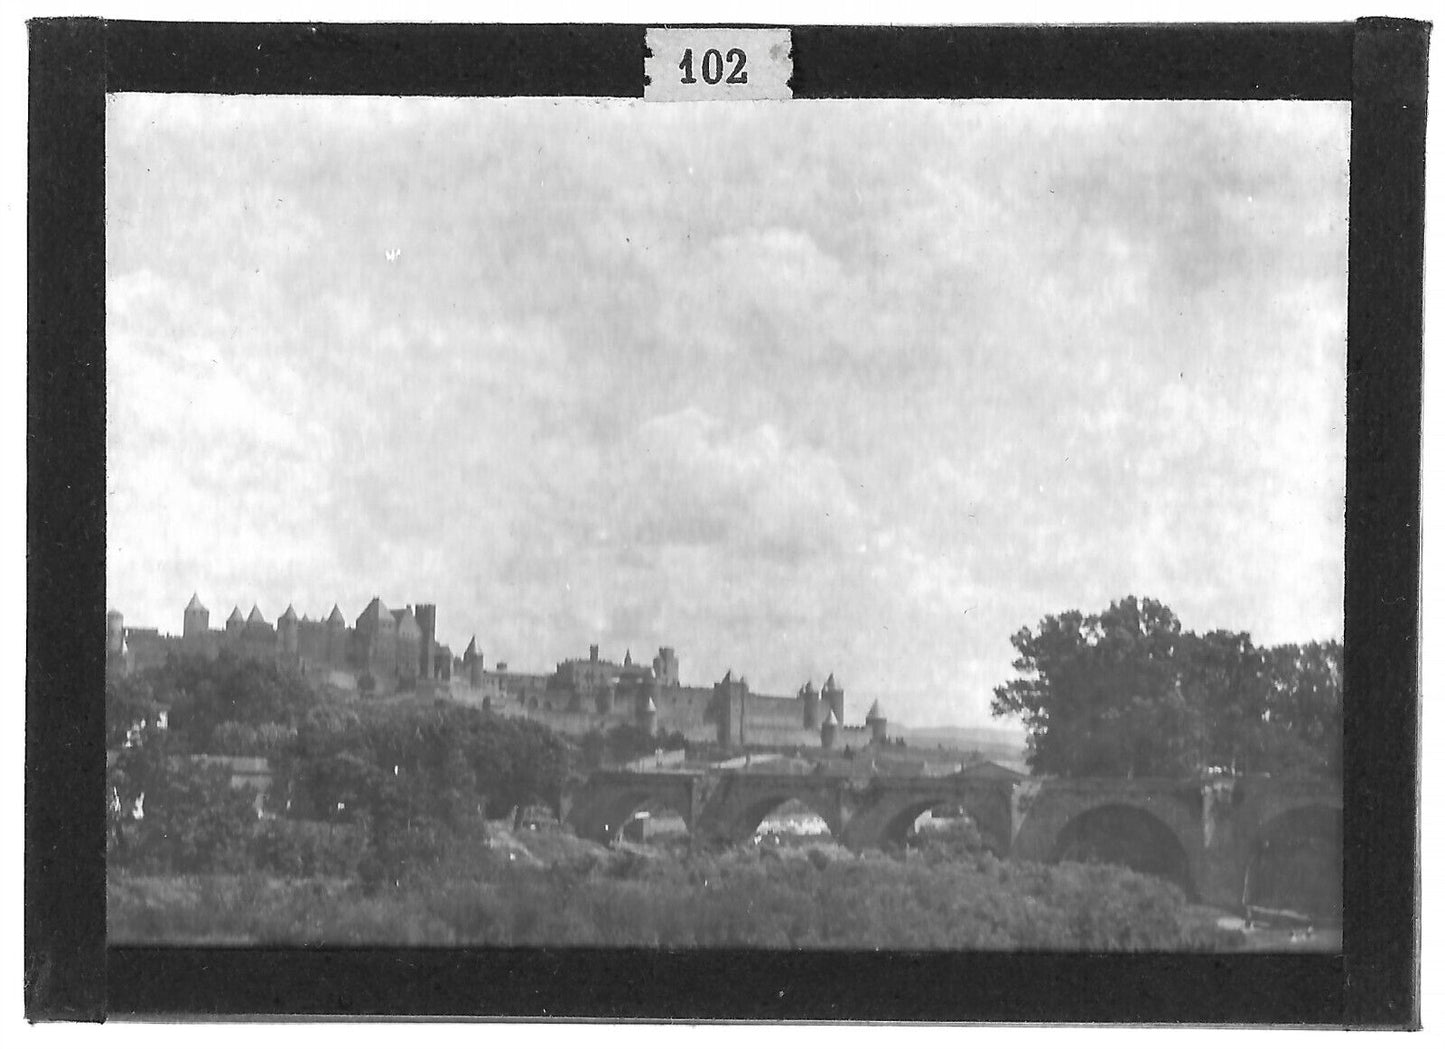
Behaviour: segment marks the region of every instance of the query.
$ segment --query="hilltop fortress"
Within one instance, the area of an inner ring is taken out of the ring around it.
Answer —
[[[862,747],[886,743],[888,722],[875,701],[861,726],[845,724],[845,692],[830,673],[820,690],[810,680],[793,696],[774,696],[751,692],[745,679],[730,672],[712,686],[682,685],[678,658],[673,648],[661,647],[649,666],[633,661],[629,650],[620,663],[602,658],[593,644],[587,657],[562,660],[551,673],[512,672],[504,661],[488,668],[474,635],[460,657],[436,640],[436,605],[425,603],[393,610],[374,597],[350,627],[336,605],[323,620],[297,615],[292,605],[271,625],[255,605],[245,617],[236,606],[221,629],[210,628],[209,612],[195,595],[183,611],[183,631],[179,637],[150,628],[127,627],[119,610],[107,613],[107,660],[112,673],[127,674],[182,655],[213,659],[222,653],[294,667],[313,681],[347,693],[440,698],[477,706],[505,716],[532,719],[574,737],[631,723],[652,734],[679,733],[690,741],[737,746]]]

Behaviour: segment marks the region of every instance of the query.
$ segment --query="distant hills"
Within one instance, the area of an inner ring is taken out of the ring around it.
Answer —
[[[1020,765],[1024,761],[1026,750],[1025,734],[1023,730],[988,726],[921,726],[889,725],[889,737],[904,740],[909,748],[936,749],[941,746],[944,750],[959,752],[979,752],[988,759]]]

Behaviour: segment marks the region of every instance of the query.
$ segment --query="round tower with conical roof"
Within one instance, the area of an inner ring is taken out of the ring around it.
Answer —
[[[835,718],[835,723],[840,726],[845,724],[845,703],[844,690],[836,684],[834,675],[830,672],[823,686],[821,693],[821,698],[823,706],[832,712]]]
[[[343,667],[347,665],[350,657],[347,630],[344,617],[335,603],[325,622],[325,639],[326,657],[328,664],[334,667]]]
[[[279,619],[277,625],[277,633],[278,649],[281,655],[291,658],[295,658],[299,651],[299,620],[293,605],[289,605]]]
[[[199,600],[197,592],[193,594],[183,613],[183,638],[194,644],[208,635],[209,630],[209,612]]]
[[[225,624],[226,634],[233,639],[238,638],[241,633],[244,629],[246,621],[238,606],[234,606],[232,612],[228,617]]]
[[[871,732],[872,743],[880,745],[886,742],[888,721],[886,716],[883,712],[879,701],[875,699],[866,716],[865,722]]]
[[[821,728],[821,744],[824,749],[830,750],[836,747],[839,723],[833,711],[829,708]]]
[[[275,627],[267,621],[257,604],[253,604],[241,634],[241,651],[249,658],[261,660],[277,658],[277,633]]]
[[[803,727],[808,730],[817,730],[819,726],[819,693],[810,679],[799,691],[799,697],[802,709]]]
[[[462,657],[463,668],[467,676],[467,681],[470,687],[480,687],[482,683],[483,661],[483,656],[477,645],[476,636],[472,635]]]

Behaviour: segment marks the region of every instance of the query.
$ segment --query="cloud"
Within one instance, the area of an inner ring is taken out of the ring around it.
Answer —
[[[628,546],[712,546],[735,554],[777,559],[792,564],[828,557],[844,546],[858,514],[839,464],[824,454],[789,442],[777,427],[767,423],[740,432],[696,405],[644,421],[621,449],[617,472],[609,479],[621,500],[613,516],[620,524],[619,541]]]

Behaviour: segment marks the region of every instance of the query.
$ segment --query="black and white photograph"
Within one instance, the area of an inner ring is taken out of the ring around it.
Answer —
[[[1341,924],[1346,337],[1351,115],[1349,102],[916,98],[657,103],[633,99],[278,96],[111,93],[105,106],[107,940],[114,945],[638,947],[1110,952],[1339,952]]]

